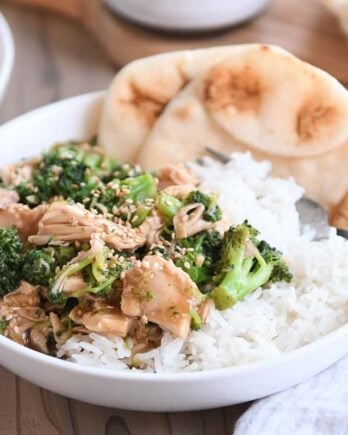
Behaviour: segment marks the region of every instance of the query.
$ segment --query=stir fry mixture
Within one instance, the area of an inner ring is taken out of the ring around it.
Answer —
[[[127,164],[120,165],[91,142],[59,144],[54,146],[41,157],[2,168],[0,191],[0,333],[19,343],[45,353],[55,355],[57,348],[73,335],[93,332],[131,339],[133,352],[142,352],[158,346],[164,329],[185,340],[190,331],[200,329],[213,305],[222,310],[232,306],[258,287],[280,280],[290,281],[291,275],[279,252],[258,238],[258,231],[246,222],[231,228],[217,201],[217,195],[201,191],[198,181],[185,165],[168,166],[154,173],[142,172],[140,167]]]

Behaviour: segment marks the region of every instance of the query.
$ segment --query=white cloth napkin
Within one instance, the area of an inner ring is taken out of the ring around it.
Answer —
[[[256,402],[251,406],[245,414],[241,416],[236,425],[234,435],[348,435],[348,356],[327,370],[309,380],[299,385]]]

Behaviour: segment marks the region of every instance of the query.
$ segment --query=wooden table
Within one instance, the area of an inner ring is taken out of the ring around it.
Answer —
[[[72,23],[39,12],[17,9],[0,2],[1,10],[8,20],[13,30],[16,46],[16,59],[14,71],[8,91],[0,112],[0,123],[21,113],[65,97],[105,88],[113,76],[115,71],[96,42],[83,31]],[[231,434],[234,423],[247,405],[207,411],[169,414],[161,413],[142,413],[123,411],[94,406],[65,398],[41,389],[17,377],[0,367],[0,435],[99,435],[104,434],[125,435],[214,435]]]

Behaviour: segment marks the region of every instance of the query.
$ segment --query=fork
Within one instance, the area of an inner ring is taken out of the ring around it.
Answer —
[[[330,229],[328,214],[326,210],[317,202],[303,195],[296,203],[296,208],[299,214],[301,226],[305,226],[309,225],[315,228],[316,234],[314,240],[321,240],[329,237]],[[205,147],[205,150],[219,161],[225,164],[230,161],[230,157],[227,155],[211,147]],[[347,239],[348,239],[348,230],[336,228],[337,234]]]

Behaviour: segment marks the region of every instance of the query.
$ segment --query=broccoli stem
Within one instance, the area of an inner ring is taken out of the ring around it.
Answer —
[[[160,192],[157,196],[156,201],[156,206],[159,212],[167,219],[171,221],[180,209],[182,208],[183,204],[180,200],[175,197],[164,192]]]

